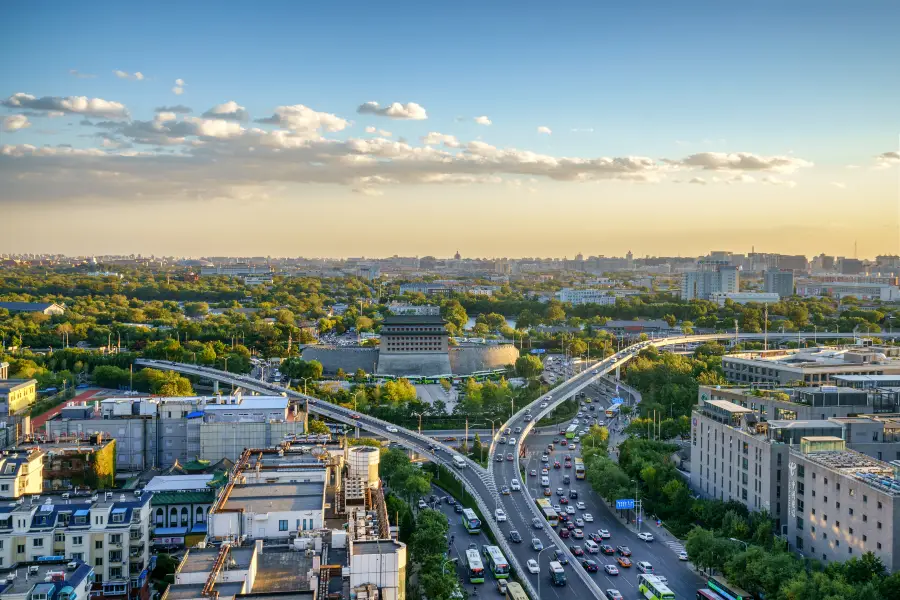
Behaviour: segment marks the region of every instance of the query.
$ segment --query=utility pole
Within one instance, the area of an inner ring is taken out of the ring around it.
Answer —
[[[764,308],[764,351],[767,351],[768,347],[767,340],[768,308],[768,305],[769,304],[765,303]]]

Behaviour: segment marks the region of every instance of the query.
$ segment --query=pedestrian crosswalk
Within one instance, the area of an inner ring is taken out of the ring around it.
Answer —
[[[677,540],[666,541],[666,545],[676,553],[685,552],[685,547],[681,542]]]

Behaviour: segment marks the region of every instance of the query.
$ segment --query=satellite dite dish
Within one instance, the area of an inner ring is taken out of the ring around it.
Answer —
[[[311,449],[311,454],[314,456],[318,457],[323,455],[327,453],[326,449],[320,446],[315,447]]]

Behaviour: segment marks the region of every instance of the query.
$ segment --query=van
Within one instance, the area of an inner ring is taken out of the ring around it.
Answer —
[[[642,573],[646,574],[650,574],[654,573],[652,564],[646,561],[641,561],[637,563],[637,569]]]
[[[599,551],[599,545],[595,542],[591,540],[586,540],[584,545],[587,552],[593,554],[597,554]]]
[[[542,487],[550,487],[550,481],[548,476],[542,476],[541,481],[541,483]]]

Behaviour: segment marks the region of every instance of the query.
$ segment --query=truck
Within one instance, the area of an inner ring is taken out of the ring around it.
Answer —
[[[461,469],[466,467],[466,463],[464,458],[458,455],[454,455],[453,458],[453,462],[456,467]]]
[[[557,561],[551,561],[549,564],[549,573],[552,584],[556,586],[566,586],[566,575],[563,567],[561,563]]]

